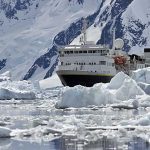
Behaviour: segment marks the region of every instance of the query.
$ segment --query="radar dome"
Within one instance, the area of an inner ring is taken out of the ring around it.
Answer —
[[[116,49],[122,49],[124,45],[124,41],[121,39],[119,38],[115,40],[114,45]]]

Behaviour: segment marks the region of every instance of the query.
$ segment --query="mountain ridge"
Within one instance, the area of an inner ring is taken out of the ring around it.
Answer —
[[[9,0],[5,1],[1,0],[0,4],[3,3],[0,8],[0,50],[0,73],[10,69],[14,74],[14,78],[28,80],[39,80],[51,76],[55,70],[58,63],[58,46],[62,46],[73,43],[78,44],[77,40],[78,40],[83,26],[82,22],[83,18],[86,18],[88,25],[89,39],[95,40],[95,43],[100,44],[106,44],[112,47],[112,30],[116,29],[116,38],[122,38],[125,43],[124,50],[129,51],[132,53],[141,53],[144,47],[149,47],[150,35],[147,33],[150,32],[149,13],[150,8],[148,0],[143,0],[141,9],[136,16],[136,10],[141,4],[140,0],[129,0],[125,1],[121,0],[81,0],[64,0],[63,2],[60,0],[22,0],[24,1],[17,0],[11,1]],[[100,33],[96,33],[99,29]]]

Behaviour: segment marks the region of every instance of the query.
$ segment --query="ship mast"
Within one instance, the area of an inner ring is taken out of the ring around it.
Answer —
[[[84,17],[83,24],[83,40],[84,46],[86,44],[87,40],[87,36],[86,32],[87,26],[87,22],[85,18]]]
[[[79,42],[83,45],[85,45],[87,42],[87,36],[86,32],[87,26],[87,22],[85,18],[83,18],[83,24],[82,31],[80,31],[84,34],[80,37],[80,41]]]
[[[115,50],[115,37],[116,39],[115,34],[115,27],[113,30],[113,42],[112,49]]]

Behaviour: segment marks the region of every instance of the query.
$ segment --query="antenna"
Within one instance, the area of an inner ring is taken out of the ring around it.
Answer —
[[[87,22],[85,18],[83,20],[83,32],[82,30],[83,34],[83,40],[84,46],[86,44],[87,40],[87,36],[86,32],[87,26]]]
[[[114,27],[113,32],[113,42],[112,49],[115,50],[115,37],[116,39],[115,34],[116,29]]]

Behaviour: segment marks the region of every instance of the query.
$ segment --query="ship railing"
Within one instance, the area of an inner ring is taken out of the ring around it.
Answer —
[[[60,57],[65,57],[78,56],[111,56],[109,54],[97,53],[75,53],[71,54],[61,54]]]
[[[86,49],[84,48],[88,49],[86,48],[90,49],[97,48],[98,49],[99,48],[104,49],[109,48],[109,45],[104,45],[106,46],[99,44],[100,45],[90,44],[87,44],[83,45],[72,45],[60,46],[59,49],[60,50],[75,49]]]
[[[95,64],[91,65],[87,64],[88,65],[84,64],[86,65],[77,65],[73,64],[71,65],[61,65],[58,67],[60,71],[61,70],[76,70],[85,71],[90,70],[94,72],[97,72],[99,70],[111,70],[115,67],[111,66],[108,66],[104,65],[104,66],[99,64]]]

